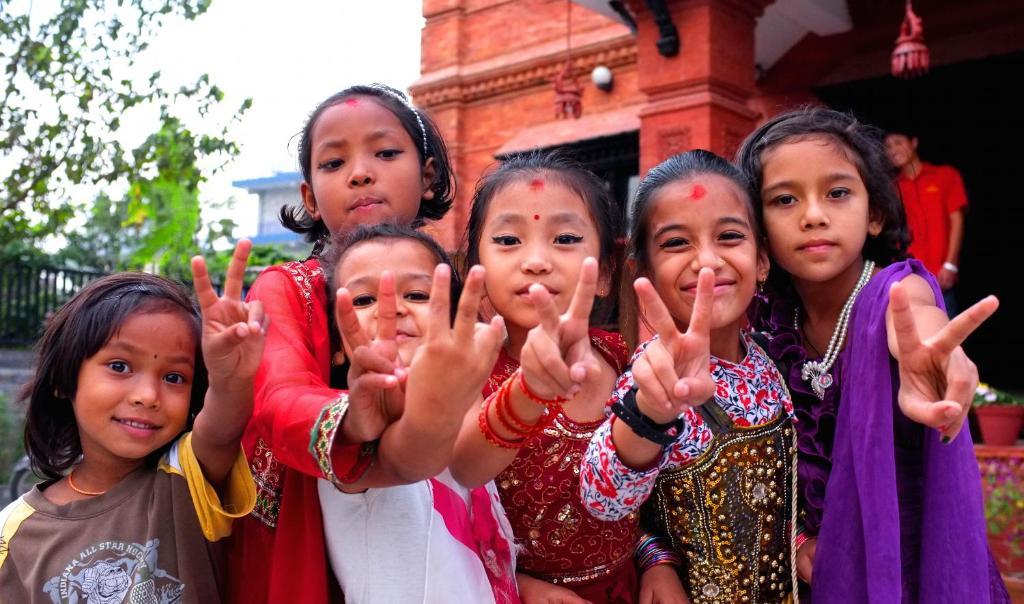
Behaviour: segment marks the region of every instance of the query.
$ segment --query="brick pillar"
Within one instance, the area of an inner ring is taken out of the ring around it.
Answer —
[[[695,148],[705,148],[731,159],[741,141],[755,127],[757,115],[747,104],[755,90],[754,49],[755,19],[772,0],[665,0],[680,38],[680,51],[673,57],[662,57],[656,46],[659,34],[653,15],[642,0],[631,0],[630,5],[637,14],[639,87],[649,99],[641,111],[640,154],[641,174],[671,155]]]
[[[417,93],[435,79],[443,78],[462,63],[464,38],[463,32],[464,22],[463,0],[423,0],[423,11],[425,23],[421,37],[421,78],[411,88],[415,104],[421,107],[428,106],[427,111],[437,126],[448,147],[452,168],[459,186],[457,199],[445,218],[429,227],[434,237],[448,250],[456,249],[468,218],[469,196],[466,191],[466,181],[462,172],[464,149],[462,134],[462,125],[465,103],[455,98],[450,98],[443,94],[424,103]]]

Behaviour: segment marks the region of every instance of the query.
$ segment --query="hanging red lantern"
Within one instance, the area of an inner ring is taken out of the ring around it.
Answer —
[[[573,69],[571,50],[571,0],[567,0],[566,25],[566,62],[563,70],[554,77],[553,84],[555,95],[555,118],[570,117],[578,119],[582,113],[582,90],[578,84]]]
[[[928,72],[930,60],[929,51],[924,42],[924,31],[921,18],[914,13],[910,0],[907,0],[905,14],[891,59],[891,70],[894,77],[907,79],[923,76]]]

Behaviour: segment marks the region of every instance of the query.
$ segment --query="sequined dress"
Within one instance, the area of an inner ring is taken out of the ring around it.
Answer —
[[[581,469],[581,496],[591,513],[602,519],[615,519],[634,512],[643,505],[641,516],[644,527],[667,537],[684,561],[679,574],[693,604],[745,602],[783,602],[793,589],[789,560],[792,523],[794,438],[791,398],[778,370],[749,334],[742,335],[748,353],[739,364],[712,357],[710,370],[717,386],[714,400],[684,415],[685,424],[675,442],[666,448],[653,467],[642,472],[628,467],[619,458],[610,432],[615,418],[610,418],[595,432]],[[618,382],[612,398],[621,399],[634,385],[631,372],[627,371]]]
[[[578,496],[580,468],[584,454],[595,430],[604,420],[582,423],[576,422],[560,412],[552,425],[528,442],[509,466],[495,480],[520,550],[517,555],[517,570],[546,581],[571,589],[582,597],[595,602],[630,603],[636,601],[637,588],[633,557],[637,536],[637,514],[629,514],[617,521],[602,521],[588,514]],[[622,371],[628,351],[620,335],[591,329],[592,344],[616,371]],[[518,368],[518,363],[503,352],[485,389],[485,396],[497,388]]]

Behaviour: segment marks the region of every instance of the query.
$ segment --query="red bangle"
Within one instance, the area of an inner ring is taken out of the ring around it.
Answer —
[[[494,404],[494,408],[498,419],[505,428],[511,433],[524,438],[530,436],[534,433],[536,425],[528,423],[516,414],[511,404],[510,388],[511,384],[507,381],[499,388]]]
[[[488,415],[489,408],[499,393],[501,389],[486,399],[481,407],[481,410],[478,416],[478,423],[480,431],[488,442],[500,448],[515,449],[522,447],[526,440],[524,436],[515,440],[507,440],[498,435],[492,428]]]
[[[807,542],[811,538],[804,532],[798,532],[794,539],[794,551],[798,551],[803,544]]]
[[[552,399],[543,399],[531,391],[526,382],[524,374],[521,369],[517,370],[519,387],[523,394],[536,403],[545,406],[558,406],[568,401],[568,398],[557,396]]]

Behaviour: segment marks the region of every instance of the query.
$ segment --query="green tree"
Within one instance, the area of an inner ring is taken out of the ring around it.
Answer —
[[[225,162],[238,152],[227,136],[228,124],[217,125],[211,133],[193,132],[183,125],[186,111],[205,118],[224,100],[224,93],[203,74],[193,85],[172,90],[161,81],[160,72],[140,75],[134,61],[168,18],[193,20],[207,10],[210,0],[62,0],[52,14],[44,18],[32,12],[32,2],[0,2],[0,64],[6,77],[0,97],[0,251],[21,250],[25,242],[35,242],[61,231],[77,210],[70,191],[75,185],[117,186],[128,189],[128,207],[122,226],[142,238],[132,257],[133,264],[153,264],[174,274],[183,270],[183,259],[197,250],[199,223],[198,184],[205,178],[198,167],[207,160]],[[117,139],[124,113],[146,107],[159,109],[159,126],[140,147],[128,151]],[[241,116],[252,102],[247,99],[234,115]]]

